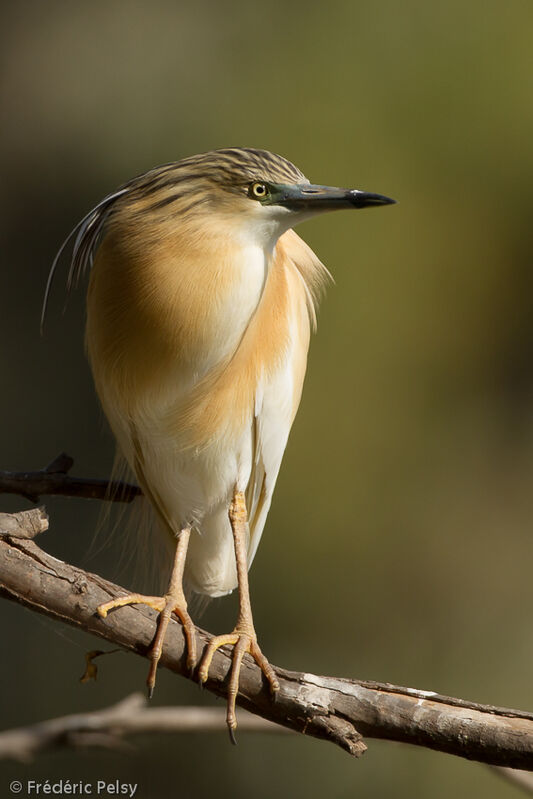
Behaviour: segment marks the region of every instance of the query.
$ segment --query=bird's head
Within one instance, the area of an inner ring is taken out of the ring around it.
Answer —
[[[211,236],[219,242],[222,234],[272,251],[278,238],[287,230],[313,216],[328,211],[391,204],[395,201],[385,196],[355,189],[344,189],[310,183],[298,168],[282,156],[263,150],[248,148],[227,148],[194,155],[172,163],[157,167],[134,178],[103,199],[75,227],[61,246],[51,267],[45,291],[41,321],[42,331],[49,293],[60,257],[71,238],[75,237],[67,284],[68,293],[86,270],[92,267],[94,255],[105,232],[117,226],[128,240],[136,235],[144,242],[161,240],[168,230],[190,234],[189,241],[205,242]]]
[[[153,211],[161,210],[166,214],[175,212],[175,216],[205,225],[210,218],[217,225],[224,224],[228,233],[238,232],[264,246],[273,246],[282,233],[308,218],[327,211],[391,204],[395,201],[385,196],[355,189],[344,189],[310,183],[300,170],[285,158],[267,151],[248,148],[228,148],[195,155],[167,167],[161,167],[143,176],[130,194],[132,201],[138,191],[142,194],[146,211],[147,192],[151,192]]]

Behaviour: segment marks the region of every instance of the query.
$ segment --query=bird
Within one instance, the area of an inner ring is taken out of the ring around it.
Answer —
[[[225,718],[233,742],[241,665],[246,652],[257,662],[274,696],[280,687],[274,670],[259,646],[252,613],[248,574],[262,535],[287,441],[301,398],[311,332],[316,326],[317,303],[331,275],[309,246],[293,231],[294,226],[322,212],[394,204],[390,197],[365,191],[313,184],[286,158],[262,149],[231,147],[191,156],[148,170],[106,196],[77,224],[56,255],[46,284],[42,324],[52,283],[62,252],[73,239],[67,283],[68,292],[89,271],[85,340],[96,391],[122,456],[134,473],[159,522],[160,534],[173,550],[172,578],[163,597],[131,593],[98,606],[99,617],[128,604],[146,604],[158,612],[157,630],[149,653],[148,691],[151,697],[169,620],[174,612],[182,624],[190,672],[198,665],[195,629],[187,604],[191,593],[217,598],[239,589],[238,616],[232,632],[211,638],[198,664],[199,684],[207,680],[213,655],[220,646],[233,645]]]

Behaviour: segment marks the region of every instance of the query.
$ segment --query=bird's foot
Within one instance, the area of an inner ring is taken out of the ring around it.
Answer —
[[[186,640],[187,654],[187,666],[192,675],[197,661],[196,642],[196,633],[195,626],[187,610],[187,603],[182,592],[175,593],[169,593],[162,597],[147,596],[140,594],[130,594],[120,597],[98,606],[97,613],[101,618],[105,618],[110,610],[132,604],[144,604],[159,612],[156,635],[148,653],[151,663],[147,679],[148,696],[152,697],[155,685],[157,668],[161,655],[166,632],[172,613],[176,614],[181,622]]]
[[[226,721],[232,743],[236,743],[234,732],[237,726],[236,711],[236,698],[238,693],[240,672],[244,654],[249,653],[261,669],[269,684],[271,693],[275,694],[280,688],[279,683],[273,668],[262,652],[257,642],[255,631],[243,630],[238,627],[231,633],[212,637],[201,660],[198,675],[200,684],[205,683],[208,678],[209,670],[213,656],[217,649],[225,645],[234,645],[227,700],[227,708]]]

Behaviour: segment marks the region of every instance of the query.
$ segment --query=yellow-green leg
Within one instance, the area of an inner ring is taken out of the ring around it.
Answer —
[[[183,627],[187,648],[187,662],[188,668],[192,673],[197,661],[195,627],[189,614],[182,584],[186,556],[190,535],[190,528],[183,528],[180,533],[178,538],[171,577],[167,593],[162,597],[147,596],[140,594],[130,594],[117,598],[99,606],[96,611],[104,619],[110,610],[130,604],[144,604],[159,612],[156,635],[154,641],[148,654],[151,662],[147,680],[149,698],[153,695],[156,678],[157,667],[161,656],[165,635],[172,613],[176,614],[180,620]]]
[[[228,691],[226,719],[232,742],[235,743],[234,731],[237,726],[235,705],[238,692],[240,671],[245,652],[251,654],[267,679],[272,693],[279,691],[279,683],[272,667],[259,647],[253,621],[249,590],[247,556],[247,514],[244,493],[236,490],[228,513],[233,533],[239,591],[239,611],[236,625],[232,633],[213,637],[209,643],[200,664],[199,673],[199,680],[202,685],[207,680],[210,665],[215,651],[223,645],[234,645],[232,664]]]

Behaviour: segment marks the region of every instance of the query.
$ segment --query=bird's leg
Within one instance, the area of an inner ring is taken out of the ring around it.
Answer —
[[[148,695],[152,696],[155,684],[157,667],[161,656],[165,635],[172,613],[176,614],[180,620],[183,627],[187,648],[187,667],[193,672],[197,660],[195,627],[187,610],[187,604],[183,590],[182,582],[186,556],[190,535],[190,528],[183,528],[180,533],[177,542],[172,572],[167,593],[162,597],[147,596],[140,594],[130,594],[117,598],[99,606],[96,611],[104,619],[110,610],[130,604],[144,604],[159,612],[156,635],[148,654],[151,662],[147,679]]]
[[[210,641],[202,659],[199,670],[199,680],[202,685],[207,680],[210,665],[215,651],[222,645],[234,645],[232,664],[228,689],[227,710],[226,719],[232,742],[235,743],[234,731],[237,726],[235,707],[242,661],[245,653],[251,654],[267,679],[272,693],[279,691],[279,683],[272,667],[257,644],[257,638],[254,626],[249,591],[247,555],[247,514],[244,493],[236,490],[229,511],[229,517],[233,533],[239,591],[239,609],[237,623],[232,633],[213,637]]]

